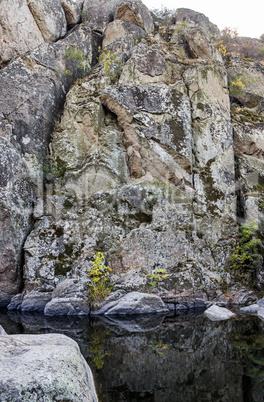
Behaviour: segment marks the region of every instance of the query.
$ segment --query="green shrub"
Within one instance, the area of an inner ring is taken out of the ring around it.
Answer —
[[[245,85],[242,80],[242,77],[238,77],[236,80],[231,82],[229,87],[229,91],[231,96],[236,96],[243,93],[245,86]]]
[[[94,302],[103,300],[111,293],[112,287],[109,280],[109,274],[112,269],[104,264],[105,258],[103,253],[97,252],[94,256],[94,261],[92,262],[92,266],[88,274],[88,278],[91,279],[91,283],[89,287],[89,298],[90,302]]]
[[[55,72],[62,75],[67,75],[72,76],[74,72],[79,71],[80,75],[84,75],[90,71],[90,65],[88,60],[85,56],[82,50],[81,50],[74,46],[70,45],[69,45],[66,50],[64,56],[64,57],[68,62],[69,65],[68,68],[56,68]]]
[[[148,282],[151,287],[154,288],[159,284],[159,282],[166,278],[169,275],[165,274],[163,269],[156,269],[150,276],[150,281]]]
[[[123,64],[121,60],[119,58],[117,54],[113,53],[109,49],[105,48],[102,51],[100,47],[99,48],[99,53],[101,50],[101,54],[99,56],[98,60],[101,65],[102,65],[104,72],[105,75],[109,78],[110,78],[111,82],[115,82],[119,77],[121,73],[123,68]]]
[[[261,250],[261,240],[257,238],[258,230],[258,226],[254,221],[249,223],[241,226],[240,228],[238,245],[236,248],[235,253],[231,256],[229,261],[231,270],[235,277],[243,283],[251,287],[254,287],[256,280],[258,270],[262,259]]]

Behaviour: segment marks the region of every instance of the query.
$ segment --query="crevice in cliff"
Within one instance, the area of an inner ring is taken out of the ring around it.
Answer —
[[[237,219],[237,223],[242,223],[240,222],[245,220],[246,214],[245,202],[243,188],[240,179],[241,178],[239,162],[239,158],[235,153],[234,157],[235,161],[235,172],[236,192],[237,202],[236,211]]]
[[[30,217],[29,227],[27,233],[24,238],[21,247],[19,263],[18,271],[19,287],[18,292],[21,294],[25,287],[24,276],[25,256],[24,246],[29,236],[34,229],[35,224],[35,220],[33,216],[33,210],[32,213]]]

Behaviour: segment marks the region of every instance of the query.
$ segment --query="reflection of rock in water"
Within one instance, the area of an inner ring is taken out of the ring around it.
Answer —
[[[162,323],[165,317],[164,315],[154,314],[156,315],[151,315],[147,315],[130,317],[130,315],[124,318],[112,317],[106,317],[102,316],[100,318],[105,324],[109,328],[114,332],[120,334],[123,332],[128,332],[132,333],[152,331],[158,328]]]
[[[127,334],[120,337],[116,335],[108,339],[106,346],[111,355],[106,357],[102,369],[96,371],[95,376],[97,382],[105,386],[99,390],[100,401],[157,401],[178,401],[240,401],[249,400],[256,401],[263,400],[264,390],[261,384],[252,379],[246,383],[244,369],[242,365],[239,352],[229,341],[229,334],[242,332],[242,324],[238,322],[229,322],[218,324],[209,322],[201,317],[189,320],[181,317],[177,320],[173,319],[165,320],[160,328],[151,332]],[[244,330],[256,329],[251,321],[243,322]],[[247,394],[252,395],[252,399],[243,398]],[[162,353],[162,345],[167,346]],[[249,384],[250,391],[245,384]],[[152,346],[157,344],[157,348]]]
[[[263,323],[257,317],[218,323],[211,322],[200,315],[191,314],[168,318],[158,317],[142,317],[137,320],[94,320],[90,321],[86,318],[46,318],[42,316],[22,315],[9,315],[10,327],[13,331],[30,333],[61,332],[73,338],[79,343],[82,353],[93,370],[98,392],[99,400],[103,402],[136,401],[180,402],[205,401],[260,401],[264,399],[264,392],[262,368]],[[8,319],[0,315],[0,323],[8,333]]]

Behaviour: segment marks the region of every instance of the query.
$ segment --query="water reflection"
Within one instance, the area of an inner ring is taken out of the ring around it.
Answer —
[[[212,322],[204,318],[202,314],[189,314],[176,317],[150,316],[120,320],[116,318],[101,318],[90,320],[86,318],[51,318],[35,315],[25,315],[0,313],[0,323],[8,333],[37,333],[58,332],[66,334],[78,342],[83,354],[94,373],[100,402],[139,401],[172,402],[213,401],[264,401],[264,330],[263,323],[256,317],[249,317],[221,322]]]

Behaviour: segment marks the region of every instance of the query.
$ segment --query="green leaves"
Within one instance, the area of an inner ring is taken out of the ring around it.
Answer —
[[[251,287],[255,285],[256,277],[259,266],[262,259],[261,250],[261,239],[256,238],[258,229],[256,222],[251,222],[241,226],[239,236],[239,242],[234,254],[229,258],[230,267],[234,275],[245,284]]]
[[[62,68],[60,67],[55,70],[56,74],[63,75],[72,76],[75,72],[79,72],[79,75],[83,76],[84,75],[90,71],[91,67],[88,60],[85,56],[83,52],[83,51],[76,47],[71,45],[69,45],[66,50],[64,55],[65,61],[66,59],[68,63],[67,67],[69,68]]]
[[[162,269],[157,269],[150,275],[150,279],[149,284],[152,288],[155,288],[158,284],[161,281],[167,277],[169,276],[166,274],[164,274],[164,270]]]
[[[90,290],[89,297],[90,301],[99,301],[104,299],[111,292],[112,288],[109,281],[109,274],[112,269],[105,265],[105,255],[101,252],[97,252],[94,256],[94,260],[92,264],[91,268],[88,274],[88,278],[90,278],[92,282],[89,287],[89,292]]]
[[[101,50],[101,53],[98,59],[99,63],[103,66],[104,74],[109,78],[110,78],[111,82],[115,82],[119,77],[121,73],[123,68],[123,64],[117,54],[111,52],[109,49],[105,48],[102,50],[99,46],[99,53]]]

